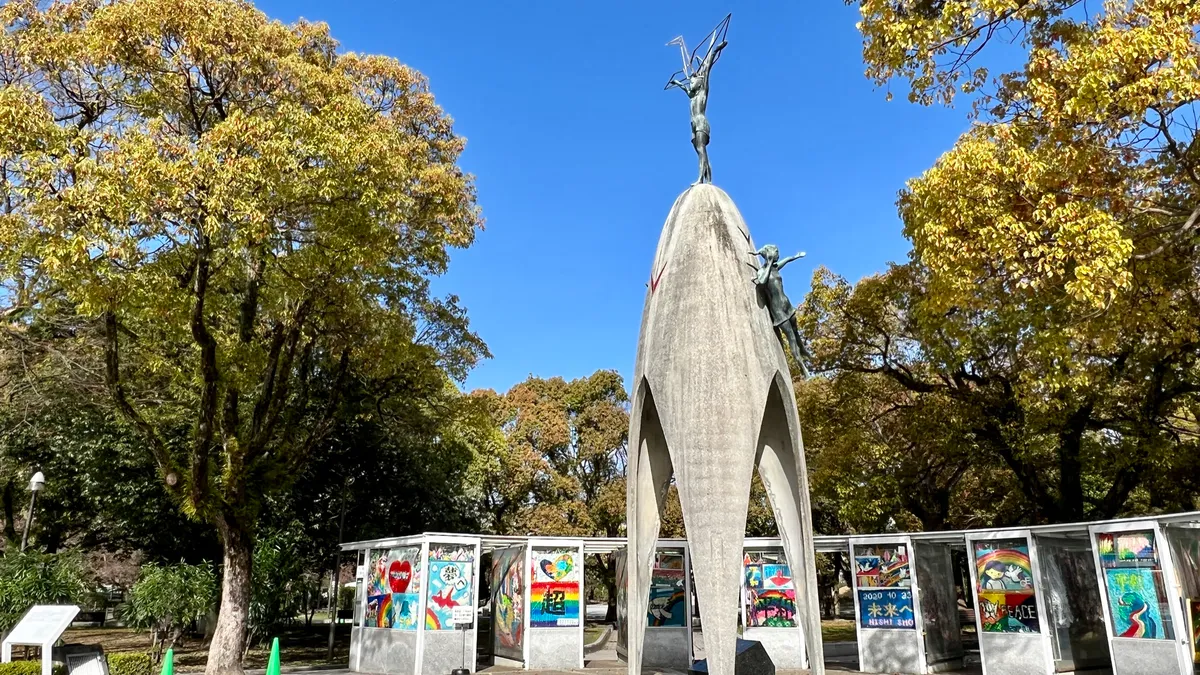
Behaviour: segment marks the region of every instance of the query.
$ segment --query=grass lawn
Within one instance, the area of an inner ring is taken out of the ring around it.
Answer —
[[[605,625],[587,625],[584,630],[584,643],[589,644],[598,639],[605,629]]]
[[[841,619],[822,620],[822,637],[824,642],[852,642],[856,641],[856,630],[854,621]]]
[[[328,625],[315,625],[309,629],[302,626],[288,629],[279,635],[281,647],[281,662],[286,665],[295,666],[334,664],[343,666],[348,662],[350,625],[339,625],[333,660],[327,660]],[[62,638],[68,643],[99,645],[108,653],[147,651],[151,649],[151,640],[148,633],[125,628],[71,628]],[[177,669],[191,671],[202,670],[207,660],[207,644],[196,638],[186,640],[175,651]],[[243,663],[248,668],[265,668],[270,649],[270,636],[260,645],[252,646]]]

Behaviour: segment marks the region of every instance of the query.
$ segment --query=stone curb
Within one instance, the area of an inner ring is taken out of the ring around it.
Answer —
[[[856,642],[843,641],[837,642],[827,642],[823,643],[823,650],[825,657],[840,657],[857,655],[858,648]]]
[[[597,651],[605,645],[606,645],[611,636],[613,629],[611,625],[605,625],[603,631],[599,637],[590,643],[585,644],[583,649],[585,654]]]

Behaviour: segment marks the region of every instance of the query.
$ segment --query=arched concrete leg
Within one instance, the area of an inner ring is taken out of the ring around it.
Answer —
[[[627,658],[629,675],[640,675],[641,671],[652,566],[660,527],[661,515],[672,474],[672,464],[666,440],[648,383],[643,379],[637,388],[631,413],[630,453],[627,470],[627,623]]]
[[[808,666],[812,675],[824,675],[824,668],[812,522],[807,475],[798,422],[795,416],[791,390],[781,380],[782,376],[777,373],[768,396],[758,443],[759,473],[770,500],[797,591],[797,616],[803,633]],[[789,397],[785,404],[784,393]]]
[[[750,483],[754,472],[756,424],[759,413],[745,404],[725,406],[721,401],[723,394],[715,387],[712,404],[706,407],[713,417],[690,419],[685,447],[672,447],[676,479],[688,541],[694,581],[703,627],[704,652],[709,672],[715,675],[733,675],[742,584],[742,564]]]

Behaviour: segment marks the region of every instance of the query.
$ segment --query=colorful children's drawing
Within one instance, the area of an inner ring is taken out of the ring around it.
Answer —
[[[366,593],[368,597],[381,595],[391,592],[387,584],[388,551],[383,549],[370,550]]]
[[[859,619],[861,628],[882,629],[915,629],[915,616],[913,606],[912,592],[907,589],[860,589],[858,593],[859,599]]]
[[[1132,567],[1156,567],[1158,558],[1155,546],[1154,533],[1151,529],[1146,531],[1113,533],[1100,533],[1097,537],[1097,552],[1103,567],[1127,566]]]
[[[461,560],[445,560],[435,559],[431,548],[429,567],[429,586],[425,617],[425,630],[454,630],[453,609],[457,606],[473,606],[472,577],[472,562]],[[438,555],[456,555],[443,549]]]
[[[429,555],[430,560],[462,562],[474,562],[474,547],[462,545],[446,545],[430,544]]]
[[[579,551],[568,549],[550,549],[534,548],[532,556],[530,599],[530,627],[563,627],[580,625],[580,582],[576,558]]]
[[[1006,593],[1002,591],[980,591],[977,609],[983,632],[1022,633],[1040,633],[1040,624],[1037,611],[1036,596],[1032,593]]]
[[[392,594],[392,605],[394,609],[394,616],[392,628],[407,631],[417,630],[420,613],[420,602],[418,593]]]
[[[764,555],[763,553],[747,553],[744,557],[745,581],[745,627],[796,627],[795,602],[796,594],[789,566],[778,562],[767,562],[782,560],[781,556]]]
[[[573,573],[575,569],[574,555],[573,551],[566,550],[561,552],[556,552],[557,556],[551,556],[549,551],[539,554],[542,556],[538,562],[539,570],[546,579],[554,581],[561,581],[568,580],[568,577],[574,578]]]
[[[1105,569],[1105,582],[1115,637],[1151,639],[1168,639],[1161,617],[1160,602],[1154,579],[1155,570],[1141,568]]]
[[[1116,559],[1115,541],[1113,535],[1109,533],[1100,533],[1097,535],[1096,548],[1098,556],[1103,567],[1110,567],[1115,565]]]
[[[420,545],[389,550],[377,549],[370,552],[367,586],[368,596],[365,626],[370,627],[415,630],[417,626],[421,573]]]
[[[420,616],[420,595],[422,580],[422,562],[420,554],[421,546],[410,546],[405,548],[393,549],[389,552],[388,579],[389,588],[393,593],[392,602],[395,612],[392,627],[399,630],[413,631],[417,629]]]
[[[656,567],[651,570],[651,583],[647,616],[647,625],[656,627],[673,626],[682,627],[686,625],[686,602],[684,573],[682,569]]]
[[[747,562],[744,564],[746,589],[751,591],[755,590],[759,590],[763,588],[763,568],[761,564]]]
[[[797,625],[795,617],[795,589],[768,589],[748,594],[746,617],[746,627],[766,627],[793,628]]]
[[[879,576],[881,562],[879,557],[874,555],[857,555],[855,558],[855,574],[859,579],[858,586],[875,586],[875,579]],[[870,581],[863,581],[868,578]]]
[[[368,614],[371,615],[371,605],[373,600],[375,604],[373,615],[375,619],[374,627],[381,628],[391,628],[396,620],[396,607],[393,603],[393,597],[390,593],[368,598]]]
[[[1149,531],[1116,534],[1115,543],[1117,559],[1123,561],[1156,561],[1157,559],[1154,542],[1154,531]]]
[[[364,627],[371,628],[375,628],[380,627],[381,615],[381,609],[385,609],[390,600],[390,596],[382,594],[367,597]]]
[[[515,546],[494,551],[490,574],[495,641],[494,652],[499,655],[515,659],[523,659],[523,645],[525,588],[523,570],[525,562],[525,546]]]
[[[895,588],[911,586],[911,580],[907,552],[905,545],[884,546],[855,547],[855,570],[857,583],[860,588],[871,588],[876,587]]]
[[[763,587],[766,589],[789,589],[794,588],[789,566],[785,564],[763,564]]]
[[[1033,592],[1034,586],[1027,541],[1022,540],[999,542],[976,542],[974,548],[979,591],[1018,591]]]

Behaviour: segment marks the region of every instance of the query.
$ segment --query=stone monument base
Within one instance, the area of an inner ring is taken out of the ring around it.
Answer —
[[[737,639],[734,666],[734,675],[775,675],[776,670],[773,662],[760,642]],[[688,671],[688,675],[709,675],[707,659],[695,663]]]

